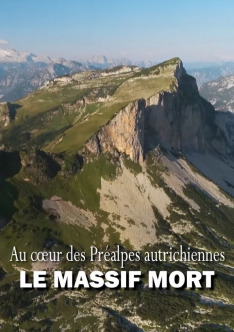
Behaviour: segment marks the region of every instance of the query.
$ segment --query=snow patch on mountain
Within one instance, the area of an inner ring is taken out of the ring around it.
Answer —
[[[18,51],[14,49],[9,49],[4,48],[6,49],[0,49],[0,62],[8,63],[9,62],[14,62],[18,63],[25,62],[42,62],[47,63],[47,64],[52,62],[51,58],[47,56],[38,56],[26,51]]]

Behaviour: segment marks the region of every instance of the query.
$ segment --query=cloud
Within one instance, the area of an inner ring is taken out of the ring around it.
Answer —
[[[0,39],[0,44],[8,44],[8,41],[3,39]]]

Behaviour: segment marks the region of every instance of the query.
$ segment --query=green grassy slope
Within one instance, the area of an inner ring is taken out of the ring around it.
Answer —
[[[98,129],[109,121],[113,116],[117,112],[132,101],[142,98],[146,99],[155,94],[161,91],[167,91],[173,89],[176,80],[174,72],[180,60],[176,58],[147,70],[133,67],[122,67],[111,70],[76,74],[66,83],[56,80],[47,86],[39,90],[20,100],[16,101],[14,105],[17,110],[16,118],[4,132],[4,143],[12,148],[17,147],[24,144],[29,147],[33,145],[50,152],[61,153],[59,152],[73,153],[77,151]],[[15,134],[19,138],[15,142]],[[27,141],[25,144],[25,137],[27,137]]]

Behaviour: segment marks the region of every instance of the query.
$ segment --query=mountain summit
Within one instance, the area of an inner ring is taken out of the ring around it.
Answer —
[[[28,52],[25,51],[25,52],[14,50],[16,49],[10,49],[6,48],[8,49],[0,49],[0,63],[11,63],[34,62],[40,62],[47,63],[47,64],[52,62],[51,58],[47,56],[37,56],[32,53]]]

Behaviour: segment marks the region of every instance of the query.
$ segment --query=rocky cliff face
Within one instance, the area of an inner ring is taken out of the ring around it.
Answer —
[[[165,147],[184,152],[192,151],[195,152],[203,152],[212,148],[214,138],[219,134],[214,124],[215,112],[211,105],[200,97],[197,90],[194,79],[184,74],[179,81],[179,85],[177,91],[173,93],[169,92],[162,92],[148,99],[146,103],[145,120],[146,139],[145,140],[146,144],[145,149],[152,149],[155,144],[159,144]]]
[[[117,114],[114,118],[95,135],[89,140],[85,147],[89,152],[93,153],[98,154],[102,152],[108,152],[113,154],[124,153],[129,156],[133,161],[138,162],[143,162],[144,147],[144,122],[145,100],[143,99],[131,103],[122,109]]]
[[[3,102],[5,103],[0,103],[0,128],[3,127],[4,127],[8,126],[11,120],[10,113],[10,109],[7,102]]]
[[[174,71],[174,75],[176,78],[176,83],[174,88],[170,90],[160,92],[145,100],[141,99],[131,103],[118,112],[110,122],[96,133],[88,142],[85,147],[89,152],[97,154],[102,152],[119,153],[126,153],[133,161],[141,163],[144,159],[146,152],[152,150],[159,144],[165,148],[185,153],[188,152],[198,152],[202,153],[207,151],[212,152],[216,150],[223,153],[229,153],[231,149],[222,130],[215,124],[215,111],[212,105],[201,97],[200,97],[195,79],[187,74],[183,66],[181,61],[179,61]]]

